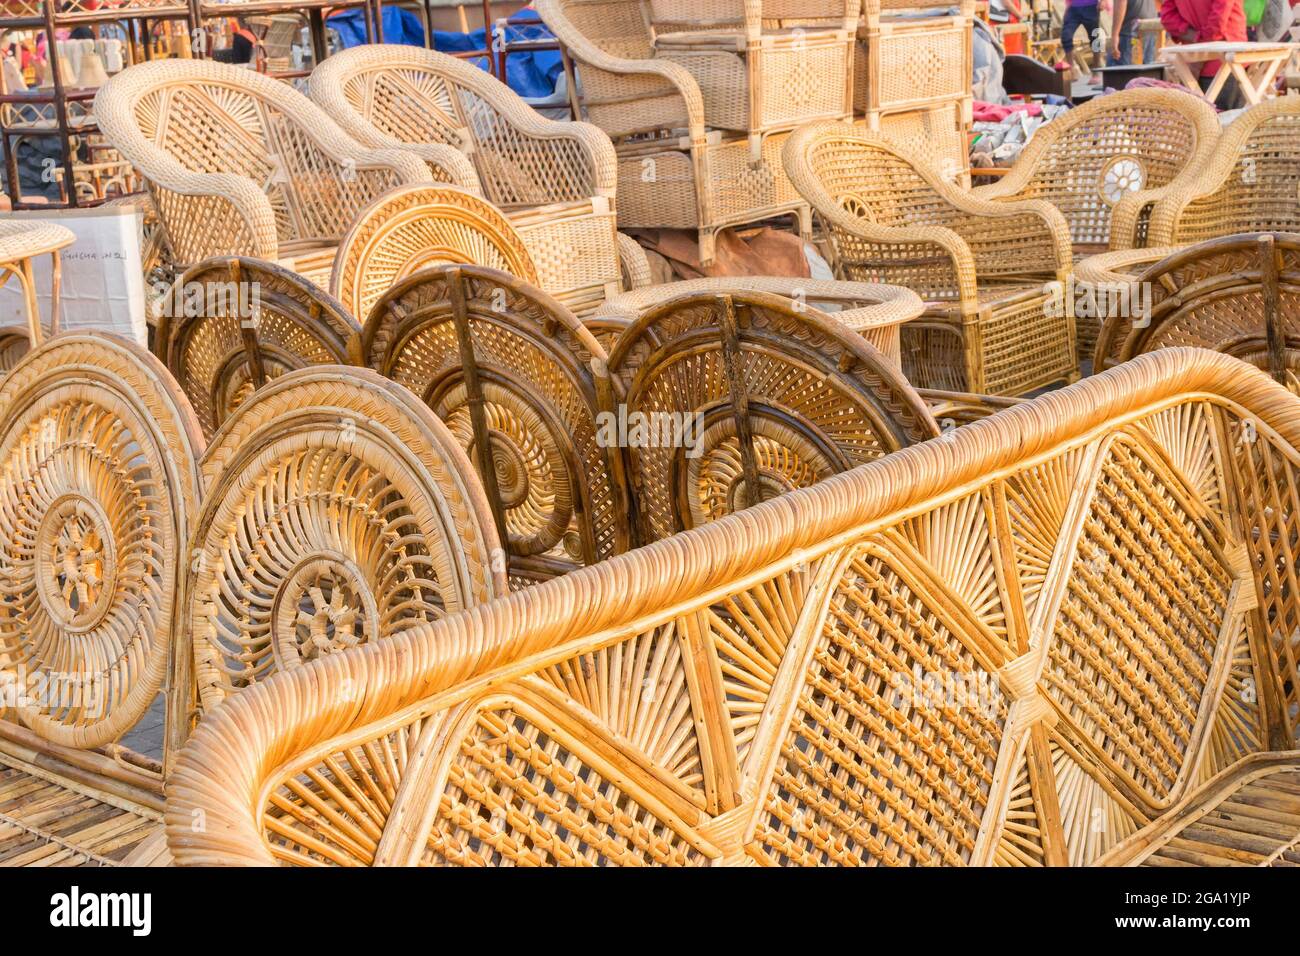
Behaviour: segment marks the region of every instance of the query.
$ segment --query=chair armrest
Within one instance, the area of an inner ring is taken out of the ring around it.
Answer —
[[[1068,225],[1061,212],[1045,200],[992,201],[970,195],[946,183],[941,183],[940,195],[952,206],[953,216],[945,225],[962,235],[969,245],[982,277],[1022,275],[1027,272],[1062,275],[1070,269],[1073,260],[1072,243]]]
[[[634,239],[622,233],[616,233],[617,249],[624,291],[628,291],[649,286],[653,280],[647,256],[642,248]]]
[[[943,226],[888,227],[879,225],[840,208],[819,206],[815,210],[832,233],[840,278],[856,281],[891,283],[910,287],[923,298],[954,298],[961,302],[963,313],[973,313],[977,306],[976,259],[969,244],[957,231]]]
[[[146,167],[136,166],[149,182],[161,225],[178,266],[187,266],[217,255],[242,255],[274,261],[278,258],[279,243],[275,215],[269,200],[261,188],[250,179],[232,173],[199,173],[188,170],[165,154],[158,154]]]
[[[460,150],[453,146],[439,143],[400,144],[396,141],[389,147],[416,154],[427,165],[433,181],[460,186],[469,190],[478,195],[482,195],[482,187],[472,161]]]
[[[1175,189],[1178,183],[1176,179],[1161,187],[1129,193],[1122,197],[1112,210],[1109,249],[1115,251],[1142,248],[1149,244],[1151,221],[1156,206],[1167,199]]]

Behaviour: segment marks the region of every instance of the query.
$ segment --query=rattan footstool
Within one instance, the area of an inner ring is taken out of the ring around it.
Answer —
[[[689,280],[645,287],[616,296],[597,308],[588,322],[620,318],[631,322],[649,308],[676,296],[704,292],[765,292],[784,296],[804,305],[826,312],[881,351],[895,368],[901,368],[899,329],[903,324],[920,316],[924,307],[921,298],[905,287],[883,284],[781,277],[721,277]]]
[[[35,257],[46,254],[51,256],[52,269],[51,290],[51,334],[58,332],[60,321],[59,298],[61,271],[60,250],[74,242],[75,236],[69,229],[56,224],[30,220],[0,219],[0,286],[6,283],[10,275],[16,276],[22,286],[32,348],[40,344],[45,338],[41,323],[31,262]]]

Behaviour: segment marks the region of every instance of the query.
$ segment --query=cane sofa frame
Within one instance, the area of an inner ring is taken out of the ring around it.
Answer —
[[[173,263],[180,269],[218,255],[241,255],[282,263],[324,286],[335,246],[361,208],[395,185],[430,181],[427,160],[407,151],[365,148],[351,138],[305,96],[288,85],[242,68],[209,61],[179,59],[142,63],[118,73],[102,86],[95,99],[95,116],[108,141],[146,178]],[[447,154],[454,169],[463,166],[463,156],[448,147]]]
[[[681,65],[656,56],[644,0],[540,0],[535,7],[546,24],[579,63],[587,118],[614,140],[618,163],[618,221],[622,228],[677,228],[698,230],[702,264],[713,263],[715,235],[723,227],[794,214],[802,235],[810,235],[811,225],[807,206],[790,185],[780,164],[780,152],[788,133],[724,137],[722,130],[710,129],[703,95],[695,78]]]
[[[1248,108],[1222,133],[1211,158],[1203,167],[1190,167],[1174,181],[1152,211],[1147,241],[1150,246],[1179,246],[1227,235],[1255,231],[1300,232],[1300,205],[1296,201],[1300,180],[1300,98],[1285,95]]]
[[[1144,246],[1153,206],[1171,193],[1172,185],[1186,171],[1202,171],[1210,162],[1219,138],[1219,123],[1212,105],[1177,90],[1142,89],[1126,90],[1091,100],[1039,128],[1021,153],[1011,171],[995,183],[975,188],[974,195],[991,200],[1047,199],[1061,211],[1069,225],[1076,255],[1096,254],[1109,248],[1124,249]],[[1088,341],[1086,354],[1091,354],[1092,339]]]
[[[31,352],[0,383],[0,455],[4,456],[1,577],[10,596],[0,609],[0,649],[6,706],[0,729],[0,856],[7,864],[142,864],[168,861],[160,827],[165,776],[198,715],[238,687],[359,638],[371,638],[505,594],[504,563],[483,493],[454,437],[403,388],[359,368],[305,368],[278,378],[233,412],[208,446],[183,394],[158,360],[131,342],[101,333],[63,333]],[[161,691],[165,701],[161,763],[115,743],[149,713]],[[232,674],[223,671],[213,625],[225,625],[224,639],[251,635]],[[343,600],[345,588],[322,581],[329,575],[346,576],[355,605]],[[218,601],[229,613],[224,619],[208,610]]]
[[[513,275],[476,265],[452,265],[424,270],[393,286],[373,308],[360,337],[358,361],[416,393],[451,428],[482,480],[499,539],[504,543],[512,587],[524,586],[621,553],[630,547],[629,501],[620,456],[600,440],[601,395],[610,390],[605,351],[583,324],[557,300]]]
[[[310,365],[349,363],[353,339],[361,330],[347,309],[313,283],[294,272],[269,262],[245,257],[216,257],[189,267],[155,304],[154,350],[189,399],[207,439],[258,387],[286,372]]]
[[[1077,279],[1099,290],[1097,297],[1117,306],[1105,319],[1094,357],[1094,368],[1104,368],[1153,350],[1178,346],[1192,346],[1228,353],[1260,369],[1293,392],[1300,394],[1300,234],[1251,233],[1214,239],[1185,248],[1142,250],[1143,256],[1120,253],[1079,264]],[[1129,292],[1112,297],[1111,289]]]
[[[556,122],[543,118],[507,86],[464,60],[421,48],[389,45],[364,45],[332,55],[313,71],[310,81],[311,98],[357,140],[369,146],[408,149],[424,155],[433,147],[433,167],[440,167],[445,145],[464,151],[467,168],[459,172],[454,184],[478,190],[514,222],[539,269],[541,284],[580,314],[620,290],[619,252],[639,252],[617,244],[614,203],[617,180],[616,157],[608,137],[596,127],[584,122]]]
[[[1168,349],[766,504],[453,618],[283,674],[234,698],[196,729],[168,784],[167,835],[178,864],[199,864],[947,864],[1054,865],[1128,861],[1163,839],[1157,827],[1272,762],[1294,769],[1300,588],[1295,577],[1300,400],[1226,355]],[[1295,820],[1272,837],[1279,854],[1300,830]],[[382,807],[347,796],[365,787],[386,795]],[[380,777],[379,766],[406,766],[402,780]]]
[[[1052,292],[1067,281],[1072,262],[1068,227],[1061,213],[1043,199],[991,203],[955,187],[919,156],[877,134],[844,124],[811,124],[795,132],[782,151],[788,176],[825,225],[836,275],[845,280],[894,283],[914,289],[927,303],[927,315],[903,328],[903,361],[908,380],[917,386],[970,393],[1015,396],[1048,384],[1078,378],[1073,319],[1067,301]]]
[[[938,428],[921,398],[882,353],[821,311],[767,292],[689,292],[645,309],[618,338],[608,359],[608,373],[622,388],[606,390],[605,412],[631,423],[691,422],[691,428],[634,441],[630,423],[627,441],[619,444],[635,507],[634,542],[643,544],[675,534],[938,435]]]

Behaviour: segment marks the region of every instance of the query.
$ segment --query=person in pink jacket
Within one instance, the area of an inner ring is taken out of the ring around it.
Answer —
[[[1178,43],[1227,42],[1246,42],[1246,20],[1242,0],[1163,0],[1159,12],[1162,25],[1171,39]],[[1230,78],[1215,103],[1222,109],[1230,109],[1240,104],[1241,97],[1235,79]],[[1208,88],[1211,79],[1220,67],[1218,61],[1207,62],[1202,70],[1201,83],[1202,89]]]

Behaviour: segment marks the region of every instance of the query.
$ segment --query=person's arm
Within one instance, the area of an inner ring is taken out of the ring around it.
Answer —
[[[1110,56],[1116,59],[1120,58],[1121,33],[1126,13],[1128,0],[1114,0],[1112,15],[1112,31],[1110,39]]]

